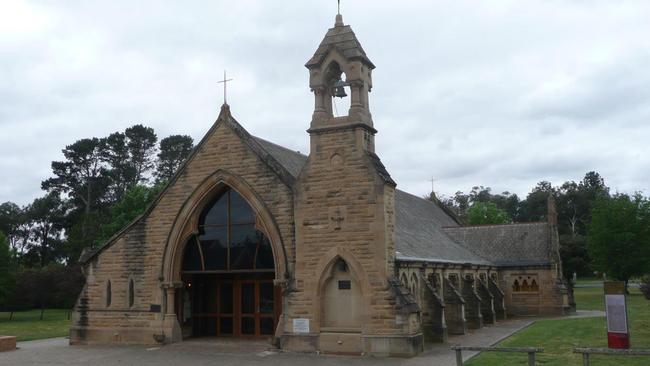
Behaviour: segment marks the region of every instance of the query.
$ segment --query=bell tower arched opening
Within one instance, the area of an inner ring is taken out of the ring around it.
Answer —
[[[255,211],[242,195],[225,185],[203,208],[194,224],[192,234],[187,238],[182,252],[181,267],[182,288],[180,292],[177,315],[184,337],[213,336],[257,337],[270,337],[274,335],[280,313],[280,289],[274,285],[275,263],[271,243]]]
[[[335,117],[347,116],[349,113],[351,105],[351,98],[348,94],[350,88],[350,84],[347,80],[347,77],[338,62],[332,61],[328,66],[326,73],[326,93],[329,97],[325,103],[325,107],[329,114]]]

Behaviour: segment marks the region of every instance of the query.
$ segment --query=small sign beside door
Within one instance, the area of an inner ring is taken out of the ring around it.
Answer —
[[[293,319],[293,332],[296,333],[308,333],[310,332],[309,319],[305,318],[295,318],[297,319]]]

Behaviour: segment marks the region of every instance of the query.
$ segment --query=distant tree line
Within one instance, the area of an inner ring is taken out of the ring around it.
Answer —
[[[44,195],[23,206],[10,202],[0,203],[0,309],[21,309],[37,307],[71,307],[84,281],[77,261],[84,249],[103,243],[144,211],[190,154],[194,146],[193,138],[183,135],[173,135],[159,140],[153,128],[137,124],[121,132],[116,132],[102,138],[83,138],[62,149],[64,160],[51,162],[52,176],[41,183]]]
[[[490,187],[474,186],[468,194],[458,190],[452,197],[438,197],[432,192],[427,198],[438,202],[447,210],[453,213],[462,223],[472,225],[532,222],[547,220],[547,202],[549,195],[555,199],[557,207],[560,248],[565,278],[571,279],[574,273],[581,275],[593,275],[595,270],[607,274],[609,278],[625,281],[650,273],[650,200],[639,193],[632,195],[618,193],[612,194],[602,177],[596,172],[587,172],[581,182],[568,181],[559,186],[553,186],[550,182],[541,181],[522,199],[511,192],[493,193]]]

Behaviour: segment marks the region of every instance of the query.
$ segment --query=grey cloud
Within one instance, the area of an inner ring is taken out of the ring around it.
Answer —
[[[650,5],[643,1],[613,2],[536,1],[516,2],[462,0],[447,3],[406,0],[399,3],[386,0],[343,3],[344,20],[350,23],[376,66],[371,104],[376,129],[378,153],[401,188],[423,195],[431,188],[430,177],[436,177],[436,188],[447,195],[479,184],[524,195],[537,181],[579,179],[588,170],[599,170],[612,186],[627,191],[648,189],[650,156],[648,148],[650,107],[647,87],[650,75],[646,69],[650,27],[644,14],[650,13]],[[235,79],[229,90],[229,103],[236,118],[253,134],[306,153],[308,148],[307,130],[313,106],[305,64],[334,20],[335,3],[299,1],[276,2],[247,0],[190,3],[130,2],[27,2],[46,20],[29,29],[0,35],[0,158],[0,190],[0,201],[11,200],[24,204],[40,194],[40,181],[48,176],[50,161],[61,159],[60,149],[82,137],[102,136],[135,123],[148,123],[162,136],[183,132],[199,140],[217,116],[222,94],[216,83],[225,68]]]

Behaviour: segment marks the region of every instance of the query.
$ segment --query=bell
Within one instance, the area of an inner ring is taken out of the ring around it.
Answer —
[[[347,95],[344,87],[346,83],[341,80],[340,80],[334,83],[334,97],[337,97],[342,98],[347,97]]]

